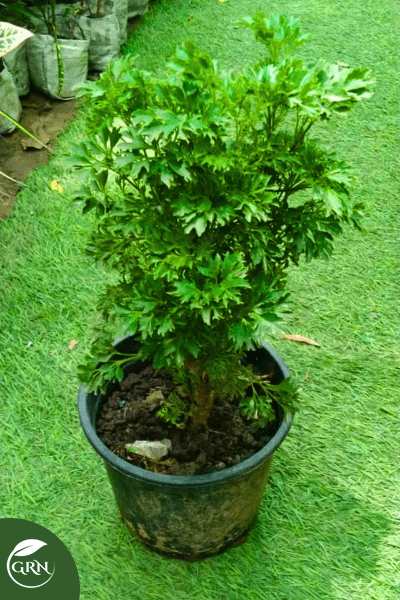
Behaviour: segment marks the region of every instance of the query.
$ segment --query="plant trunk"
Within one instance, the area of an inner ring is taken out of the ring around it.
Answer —
[[[207,429],[207,421],[213,405],[215,396],[215,392],[212,390],[208,374],[202,371],[201,366],[197,361],[191,361],[186,364],[186,369],[189,375],[192,392],[191,396],[194,403],[191,413],[191,428],[194,430],[198,430],[203,426]]]
[[[96,18],[99,18],[103,16],[102,9],[103,0],[97,0],[97,5]]]

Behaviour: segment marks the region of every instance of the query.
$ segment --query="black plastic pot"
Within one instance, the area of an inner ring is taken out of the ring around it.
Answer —
[[[136,539],[152,549],[174,557],[195,560],[218,553],[231,546],[243,542],[255,518],[261,502],[273,454],[289,432],[293,416],[278,409],[279,428],[271,440],[259,451],[239,464],[214,472],[197,475],[176,476],[151,472],[131,464],[112,453],[96,434],[97,417],[105,398],[117,388],[119,384],[111,384],[104,395],[85,394],[83,387],[79,390],[78,403],[80,421],[88,440],[104,461],[122,518]],[[290,374],[282,359],[270,347],[264,347],[247,353],[246,362],[253,364],[262,373],[274,372],[273,383],[279,383]],[[138,340],[129,336],[115,345],[117,352],[125,353],[138,351]],[[128,365],[127,372],[138,372],[144,364],[140,361],[134,361]]]

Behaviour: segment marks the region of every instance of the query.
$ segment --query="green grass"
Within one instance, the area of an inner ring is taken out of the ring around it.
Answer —
[[[68,193],[76,181],[64,171],[62,157],[68,140],[80,134],[79,120],[68,128],[51,163],[31,174],[10,219],[0,224],[0,457],[0,516],[32,520],[50,529],[68,546],[79,568],[82,600],[193,600],[396,600],[400,594],[400,518],[398,385],[400,370],[399,318],[400,272],[398,169],[400,130],[398,99],[400,65],[398,39],[399,18],[392,0],[322,0],[270,2],[251,0],[157,0],[140,20],[124,50],[140,54],[143,66],[161,73],[176,44],[188,37],[226,64],[240,68],[254,60],[259,49],[248,31],[236,27],[235,21],[258,10],[293,14],[315,38],[303,51],[309,60],[318,56],[373,68],[376,80],[375,96],[347,118],[335,120],[318,133],[354,167],[360,183],[355,194],[367,204],[363,233],[348,231],[338,242],[331,261],[318,261],[292,269],[289,280],[294,314],[285,324],[285,331],[305,335],[320,342],[320,349],[276,338],[272,341],[302,383],[302,409],[295,419],[291,434],[277,453],[259,517],[247,544],[200,563],[187,564],[158,556],[136,544],[120,521],[103,465],[91,449],[80,428],[76,408],[76,366],[90,345],[90,328],[96,320],[95,303],[106,275],[82,255],[91,222],[68,207]],[[62,182],[64,194],[50,191],[49,184],[54,177]],[[74,351],[67,348],[73,338],[79,342]]]

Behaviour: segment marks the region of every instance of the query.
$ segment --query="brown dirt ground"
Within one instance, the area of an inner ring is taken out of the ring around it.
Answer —
[[[44,148],[40,149],[29,147],[24,148],[24,142],[33,142],[23,132],[18,129],[10,135],[0,135],[0,171],[17,182],[11,181],[0,174],[0,222],[8,217],[11,213],[17,199],[17,195],[21,188],[20,182],[24,181],[28,173],[48,161],[49,151]],[[23,109],[20,124],[52,148],[56,137],[75,116],[76,106],[76,100],[64,101],[52,100],[33,88],[30,93],[21,99]]]

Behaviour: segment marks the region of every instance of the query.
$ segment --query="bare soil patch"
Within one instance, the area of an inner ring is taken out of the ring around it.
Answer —
[[[0,171],[15,181],[6,178],[0,174],[0,222],[10,215],[17,200],[17,195],[22,188],[21,184],[30,172],[48,161],[49,152],[46,148],[39,149],[31,146],[36,143],[29,138],[19,128],[11,134],[0,136]],[[61,101],[50,99],[36,90],[32,90],[28,95],[21,98],[23,109],[20,124],[51,148],[53,148],[56,137],[75,116],[77,100]]]

